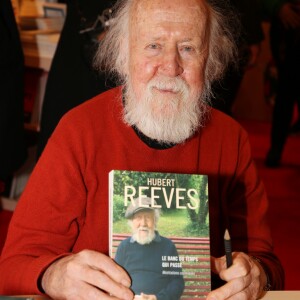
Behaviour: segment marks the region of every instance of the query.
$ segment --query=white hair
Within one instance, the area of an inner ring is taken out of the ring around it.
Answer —
[[[205,73],[205,84],[204,91],[206,95],[210,95],[211,91],[210,87],[212,82],[221,78],[229,63],[236,61],[237,57],[237,49],[234,34],[237,30],[237,19],[234,15],[230,7],[221,7],[220,3],[224,4],[222,0],[207,0],[209,15],[208,41],[209,45],[209,49],[207,63]],[[127,75],[126,68],[128,67],[129,39],[129,24],[133,3],[137,0],[119,0],[114,8],[113,20],[109,29],[103,40],[99,45],[98,49],[94,58],[94,66],[98,69],[111,73],[121,84],[126,83]]]
[[[147,136],[160,142],[167,144],[175,144],[184,142],[188,137],[192,136],[197,129],[204,126],[208,109],[207,105],[205,105],[205,93],[198,91],[192,94],[189,87],[183,79],[179,77],[171,78],[160,75],[149,81],[143,94],[137,100],[132,85],[132,81],[128,80],[124,94],[125,103],[124,110],[124,120],[128,125],[136,127]],[[159,95],[154,95],[153,91],[153,87],[169,89],[176,91],[175,95],[167,101]],[[153,109],[154,105],[157,108]],[[193,99],[196,101],[189,101]]]
[[[94,60],[95,66],[114,75],[116,80],[125,86],[124,93],[124,122],[131,126],[135,126],[145,135],[160,142],[168,144],[175,144],[183,142],[193,135],[196,130],[205,125],[208,109],[207,103],[209,103],[212,95],[211,86],[214,81],[220,79],[229,63],[233,61],[237,58],[237,49],[234,40],[234,36],[230,24],[234,20],[230,15],[230,10],[226,9],[226,14],[222,13],[222,9],[211,1],[215,1],[219,4],[220,0],[207,0],[208,12],[208,24],[207,31],[208,55],[205,69],[203,86],[197,91],[190,89],[180,77],[170,78],[157,77],[152,82],[148,82],[147,88],[142,96],[136,99],[129,70],[129,28],[130,18],[132,14],[133,4],[138,0],[120,0],[114,10],[115,11],[112,23],[104,39],[100,44]],[[158,87],[161,85],[170,86],[179,92],[179,97],[175,96],[171,101],[160,101],[159,97],[154,95],[152,87]]]

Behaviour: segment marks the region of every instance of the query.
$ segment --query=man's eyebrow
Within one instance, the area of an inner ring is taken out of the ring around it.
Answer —
[[[181,42],[190,42],[194,40],[193,38],[186,38],[180,41]]]
[[[163,36],[155,36],[150,38],[149,41],[151,42],[162,41],[168,39],[162,35]],[[186,38],[181,39],[183,40],[179,40],[179,43],[190,42],[194,41],[195,39],[196,38],[188,37]]]
[[[157,41],[162,40],[165,38],[161,36],[156,36],[158,37],[152,37],[151,36],[150,41]]]

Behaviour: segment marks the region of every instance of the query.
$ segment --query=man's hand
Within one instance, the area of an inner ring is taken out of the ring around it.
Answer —
[[[234,299],[243,300],[253,300],[258,299],[263,296],[263,288],[266,284],[267,280],[266,275],[259,263],[244,253],[238,252],[233,254],[233,263],[231,267],[227,269],[226,266],[226,257],[216,258],[212,257],[211,263],[212,271],[215,273],[219,274],[220,278],[227,282],[225,285],[209,293],[206,300],[221,300],[225,299],[236,300]]]
[[[91,300],[96,299],[124,299],[129,300],[133,299],[133,293],[129,288],[131,284],[130,279],[126,272],[111,259],[107,256],[98,252],[89,250],[84,250],[79,253],[64,257],[51,264],[45,272],[42,278],[42,287],[47,295],[54,299],[87,299]]]
[[[134,299],[135,300],[157,300],[157,297],[154,295],[149,295],[142,293],[140,294],[142,295],[136,295]]]

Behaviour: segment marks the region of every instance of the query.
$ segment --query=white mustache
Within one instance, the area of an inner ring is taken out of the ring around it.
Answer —
[[[139,226],[138,231],[145,231],[149,232],[149,228],[147,227],[140,227]]]
[[[179,93],[184,93],[188,91],[188,86],[183,79],[177,77],[173,78],[169,78],[164,76],[158,76],[160,77],[153,78],[148,84],[148,88],[152,89],[153,88],[159,89],[162,90],[168,90],[173,92],[176,93],[181,92]]]

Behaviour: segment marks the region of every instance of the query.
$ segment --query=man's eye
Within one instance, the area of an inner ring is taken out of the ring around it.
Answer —
[[[182,49],[182,51],[189,52],[193,52],[194,50],[194,48],[190,46],[183,46]]]
[[[152,49],[158,49],[159,47],[159,45],[157,44],[151,44],[147,46],[147,48]]]

